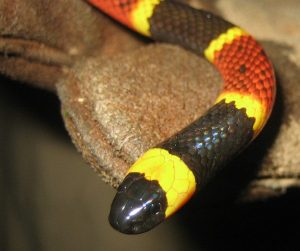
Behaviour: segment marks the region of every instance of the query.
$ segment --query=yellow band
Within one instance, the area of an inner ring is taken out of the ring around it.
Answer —
[[[135,9],[133,10],[131,18],[132,18],[132,23],[134,28],[140,33],[146,36],[150,36],[150,27],[149,18],[152,16],[155,6],[160,3],[160,0],[140,0],[137,5]]]
[[[236,92],[225,92],[220,94],[216,101],[216,103],[217,103],[224,99],[226,103],[234,102],[237,109],[240,109],[245,108],[246,113],[249,118],[254,118],[255,122],[253,126],[254,133],[257,134],[263,127],[266,120],[266,115],[267,117],[265,106],[257,99],[250,95],[241,94]]]
[[[225,43],[226,44],[230,44],[236,38],[244,35],[248,35],[245,31],[238,27],[234,27],[229,29],[224,33],[223,33],[217,38],[211,41],[208,47],[205,49],[204,54],[207,59],[211,62],[215,61],[214,60],[214,58],[215,52],[220,51],[221,51]]]
[[[196,189],[196,181],[193,173],[183,161],[177,156],[171,154],[166,150],[159,148],[154,148],[149,150],[137,160],[137,162],[129,169],[128,173],[135,172],[144,174],[147,180],[157,180],[162,189],[165,191],[168,204],[165,214],[166,218],[167,217],[172,214],[185,204],[190,198],[194,193]]]

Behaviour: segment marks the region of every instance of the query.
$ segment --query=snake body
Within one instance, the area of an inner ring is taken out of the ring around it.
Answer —
[[[206,11],[194,9],[179,2],[163,0],[90,0],[88,1],[110,16],[132,29],[157,41],[162,41],[177,44],[207,58],[220,72],[224,81],[224,87],[213,106],[201,117],[175,135],[143,154],[129,170],[124,180],[119,187],[111,208],[109,219],[112,226],[118,231],[129,234],[141,233],[149,230],[163,221],[188,201],[195,192],[199,190],[230,160],[249,144],[259,133],[265,124],[272,110],[275,97],[275,81],[273,67],[261,46],[244,30]]]

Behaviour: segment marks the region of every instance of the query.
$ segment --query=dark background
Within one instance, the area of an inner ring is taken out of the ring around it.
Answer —
[[[0,251],[28,250],[146,250],[287,250],[300,250],[300,219],[300,194],[298,189],[289,189],[284,196],[263,201],[250,203],[233,203],[234,198],[224,199],[220,204],[220,198],[215,203],[213,198],[206,199],[210,192],[214,197],[218,192],[218,187],[212,188],[204,198],[197,198],[174,217],[151,232],[137,236],[128,236],[117,233],[108,225],[107,216],[114,193],[113,189],[104,183],[84,162],[72,143],[64,127],[60,114],[59,102],[56,95],[1,77],[0,82],[0,235]]]

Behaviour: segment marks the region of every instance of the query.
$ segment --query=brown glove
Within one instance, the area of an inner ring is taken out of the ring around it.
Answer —
[[[83,156],[105,181],[116,187],[121,181],[128,167],[147,149],[173,134],[202,114],[213,102],[221,86],[222,81],[215,69],[203,59],[189,52],[171,45],[154,44],[117,24],[83,1],[59,0],[18,0],[14,1],[0,0],[0,72],[14,79],[51,90],[56,91],[62,103],[62,114],[67,128],[75,144]],[[300,88],[297,79],[299,71],[288,57],[289,48],[270,42],[264,42],[264,46],[274,63],[277,72],[279,85],[278,96],[273,115],[263,133],[245,153],[232,164],[237,184],[242,181],[249,185],[243,198],[257,199],[280,193],[291,186],[300,186],[300,157],[298,151],[300,140],[300,128],[298,122]],[[254,21],[247,26],[255,25]],[[198,1],[192,1],[198,6]]]

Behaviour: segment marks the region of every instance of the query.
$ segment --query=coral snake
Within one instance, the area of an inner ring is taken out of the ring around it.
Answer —
[[[117,230],[123,233],[132,234],[142,233],[151,229],[166,219],[186,203],[194,193],[201,189],[224,165],[250,143],[259,133],[265,124],[271,112],[275,97],[276,88],[273,67],[261,46],[244,30],[206,11],[194,9],[177,1],[159,0],[87,0],[93,5],[131,29],[136,31],[155,40],[177,44],[200,55],[201,54],[219,70],[224,80],[224,87],[214,104],[204,115],[175,135],[143,154],[132,166],[118,189],[112,204],[109,219],[111,225]]]

